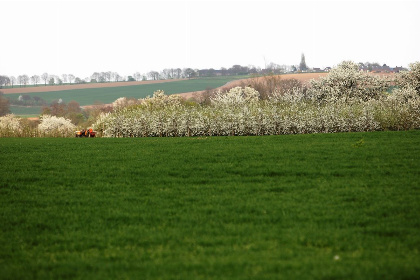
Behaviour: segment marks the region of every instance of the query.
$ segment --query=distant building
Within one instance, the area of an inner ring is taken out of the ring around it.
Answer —
[[[201,69],[203,70],[198,70],[198,76],[204,77],[207,76],[220,76],[225,75],[224,70],[207,69]]]
[[[393,73],[398,73],[402,71],[406,71],[408,69],[401,67],[403,66],[399,67],[397,66],[393,68],[391,68]]]
[[[374,64],[370,64],[366,65],[362,63],[359,63],[359,70],[363,72],[380,73],[397,73],[406,69],[402,67],[398,67],[392,68],[385,64],[382,65],[382,66],[376,63]]]

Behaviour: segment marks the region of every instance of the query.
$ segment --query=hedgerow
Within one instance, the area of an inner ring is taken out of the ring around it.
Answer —
[[[413,87],[407,86],[394,89],[391,94],[386,92],[392,81],[385,77],[379,77],[360,72],[353,62],[342,62],[327,77],[311,81],[311,86],[307,89],[300,87],[280,92],[274,91],[267,99],[261,100],[259,92],[249,87],[236,87],[226,92],[219,92],[212,97],[209,105],[192,105],[175,96],[167,96],[161,91],[154,92],[153,97],[142,100],[140,104],[122,107],[112,113],[103,114],[94,125],[94,129],[102,131],[104,137],[188,136],[264,135],[307,133],[321,133],[413,129],[420,128],[420,96]]]
[[[40,123],[38,124],[32,122],[25,119],[19,118],[12,114],[0,117],[0,137],[68,137],[73,136],[75,131],[76,127],[71,121],[62,117],[51,116],[49,115],[44,115],[40,117]]]

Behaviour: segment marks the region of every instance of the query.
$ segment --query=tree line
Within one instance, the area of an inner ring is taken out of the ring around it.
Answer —
[[[246,66],[238,65],[234,65],[229,68],[222,67],[218,70],[211,68],[207,69],[179,68],[166,68],[161,71],[157,71],[153,70],[146,73],[136,72],[128,76],[122,76],[117,72],[108,71],[106,72],[95,72],[90,76],[83,79],[72,74],[63,74],[60,76],[47,74],[29,76],[25,74],[16,77],[0,75],[0,89],[4,86],[13,87],[17,85],[21,87],[26,87],[29,83],[36,86],[41,83],[45,85],[54,85],[92,83],[101,83],[112,82],[131,81],[162,80],[201,77],[224,76],[270,74],[280,74],[285,73],[319,71],[318,68],[309,68],[306,63],[304,54],[302,54],[300,64],[298,65],[281,65],[271,62],[265,65],[264,69],[250,65]],[[385,63],[382,67],[377,63],[358,63],[360,70],[371,71],[381,69],[389,68]],[[405,69],[401,67],[397,67],[398,72]]]
[[[5,86],[14,87],[18,85],[21,87],[25,87],[30,84],[37,86],[38,84],[51,85],[76,84],[81,84],[91,82],[109,82],[114,81],[116,82],[121,81],[126,78],[121,76],[116,72],[107,71],[109,72],[95,72],[89,77],[82,79],[72,74],[63,74],[60,76],[52,74],[44,73],[41,75],[34,75],[29,77],[28,75],[10,76],[0,75],[0,88]]]
[[[14,76],[10,76],[0,75],[0,89],[4,86],[8,86],[12,88],[17,85],[25,87],[30,84],[37,86],[42,80],[45,86],[48,84],[51,85],[56,85],[56,84],[60,85],[69,82],[70,84],[73,82],[77,83],[81,83],[82,81],[80,78],[76,77],[72,74],[64,74],[60,76],[54,75],[49,75],[48,73],[44,73],[41,75],[35,75],[29,76],[25,74],[24,75],[20,75],[16,77]]]
[[[106,72],[95,72],[91,75],[83,79],[72,74],[63,74],[60,76],[52,74],[44,73],[41,75],[35,75],[29,76],[25,74],[16,77],[12,76],[0,75],[0,88],[5,86],[12,87],[18,86],[23,87],[30,85],[38,86],[39,84],[48,85],[78,84],[87,83],[103,83],[110,82],[133,81],[158,80],[194,78],[195,77],[228,76],[239,75],[258,74],[270,72],[270,73],[279,74],[290,71],[292,69],[290,66],[280,65],[273,63],[269,63],[265,69],[253,66],[232,65],[234,66],[227,68],[223,67],[217,70],[212,68],[207,69],[179,68],[166,68],[160,71],[152,70],[146,73],[136,72],[128,76],[122,76],[117,72],[108,71]]]
[[[152,70],[146,73],[135,72],[132,76],[121,76],[119,73],[110,71],[104,72],[95,72],[89,77],[82,79],[71,74],[62,74],[61,76],[46,74],[29,76],[25,74],[16,77],[0,75],[0,89],[4,86],[14,87],[16,85],[25,87],[30,83],[36,86],[42,81],[46,87],[46,84],[53,85],[72,84],[73,82],[77,84],[86,83],[102,83],[109,82],[132,81],[158,80],[192,78],[197,77],[226,76],[260,74],[279,74],[301,70],[307,70],[304,54],[302,54],[302,59],[300,65],[280,65],[272,62],[266,63],[264,69],[250,65],[246,66],[238,65],[234,65],[229,68],[222,67],[218,70],[211,68],[207,69],[179,68],[166,68],[161,71]]]

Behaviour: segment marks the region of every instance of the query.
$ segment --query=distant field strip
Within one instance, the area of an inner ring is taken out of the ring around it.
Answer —
[[[237,77],[226,77],[204,78],[160,83],[146,84],[127,86],[113,87],[91,88],[57,91],[26,93],[28,95],[41,97],[49,103],[53,101],[61,98],[65,103],[73,100],[79,102],[81,106],[90,105],[97,103],[111,103],[120,97],[126,97],[143,98],[148,96],[152,96],[154,91],[159,90],[164,90],[166,94],[173,94],[186,92],[201,91],[207,88],[216,88],[222,86],[228,82],[242,77],[235,76]],[[23,93],[17,93],[13,94],[7,94],[7,98],[16,99]]]
[[[142,81],[120,82],[91,83],[75,84],[50,85],[46,86],[42,84],[36,85],[38,86],[33,85],[29,85],[24,87],[19,86],[15,86],[12,88],[8,87],[0,90],[5,94],[20,93],[22,94],[40,92],[58,91],[69,90],[81,89],[92,88],[117,87],[138,85],[151,84],[170,82],[172,82],[186,79],[176,79],[174,80],[158,80]]]
[[[38,138],[0,138],[0,279],[266,279],[418,279],[420,272],[420,130],[415,131],[246,137],[82,139]]]
[[[38,115],[41,113],[42,107],[40,106],[12,106],[14,105],[10,106],[10,109],[12,113],[19,116],[26,115]]]

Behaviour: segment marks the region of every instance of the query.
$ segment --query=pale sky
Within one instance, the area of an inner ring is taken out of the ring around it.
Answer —
[[[137,72],[146,73],[152,70],[160,71],[166,68],[228,68],[236,64],[247,66],[252,65],[264,68],[265,63],[273,62],[282,65],[298,65],[303,52],[309,67],[319,67],[334,66],[344,60],[351,60],[355,62],[376,62],[389,65],[407,67],[409,63],[420,61],[420,0],[407,1],[403,0],[320,1],[288,0],[268,1],[261,0],[241,1],[237,0],[185,1],[126,1],[122,0],[104,1],[42,1],[0,0],[0,75],[40,75],[45,72],[57,75],[72,74],[83,79],[95,72],[113,71],[125,76]]]

